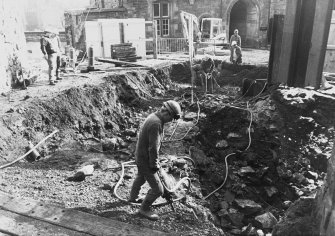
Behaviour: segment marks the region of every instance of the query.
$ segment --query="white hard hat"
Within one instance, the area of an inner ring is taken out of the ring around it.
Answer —
[[[169,112],[173,117],[173,119],[179,119],[181,115],[181,108],[178,102],[177,102],[173,100],[169,100],[163,103],[164,106]]]

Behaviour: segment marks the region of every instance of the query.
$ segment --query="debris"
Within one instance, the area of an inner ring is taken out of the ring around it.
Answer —
[[[242,136],[236,133],[230,133],[227,135],[227,139],[234,138],[241,138]]]
[[[241,175],[247,174],[251,174],[256,172],[252,167],[248,166],[244,167],[243,167],[239,170],[239,174],[243,174]]]
[[[211,158],[207,157],[203,151],[193,146],[192,145],[189,149],[189,155],[194,161],[196,166],[199,167],[206,167],[212,163],[212,162]]]
[[[234,201],[235,197],[235,195],[229,191],[226,191],[224,194],[224,198],[226,202],[231,203]]]
[[[319,176],[318,175],[316,172],[308,171],[305,173],[305,175],[308,179],[309,178],[316,180],[317,180]]]
[[[262,210],[262,206],[251,200],[245,199],[235,199],[235,202],[240,209],[241,207],[242,212],[247,215],[253,214],[258,212]]]
[[[223,140],[219,141],[216,145],[217,148],[225,148],[229,146],[228,142],[226,140]]]
[[[277,223],[278,222],[276,218],[275,218],[271,212],[267,212],[263,214],[255,217],[255,221],[264,229],[272,229]]]
[[[83,167],[76,172],[74,176],[70,177],[66,180],[71,181],[79,182],[85,180],[86,176],[89,176],[93,174],[94,170],[94,165],[87,165]]]
[[[255,235],[260,236],[264,236],[265,235],[263,231],[260,229],[259,228],[256,232],[257,234]]]
[[[186,113],[184,117],[184,120],[187,121],[191,121],[198,118],[196,117],[198,116],[197,113],[193,112],[188,112],[190,113]]]
[[[264,188],[266,192],[268,197],[271,197],[277,193],[278,193],[278,189],[276,187],[272,186],[268,186],[264,187]]]
[[[244,216],[244,214],[237,212],[235,213],[228,213],[228,216],[234,226],[241,228],[243,225],[242,220],[243,222]]]

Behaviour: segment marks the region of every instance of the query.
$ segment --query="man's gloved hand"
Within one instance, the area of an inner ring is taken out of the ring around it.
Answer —
[[[43,54],[45,55],[43,56],[45,60],[48,60],[48,58],[47,54]]]

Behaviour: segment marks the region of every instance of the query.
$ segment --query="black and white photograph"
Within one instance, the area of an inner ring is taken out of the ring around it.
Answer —
[[[335,0],[0,0],[0,236],[164,236],[335,236]]]

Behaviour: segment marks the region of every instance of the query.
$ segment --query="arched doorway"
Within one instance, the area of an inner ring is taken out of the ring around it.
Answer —
[[[259,18],[259,12],[258,8],[255,3],[251,0],[237,0],[231,8],[230,12],[228,12],[229,28],[229,37],[234,33],[234,29],[238,29],[240,35],[242,39],[242,47],[258,47]]]

